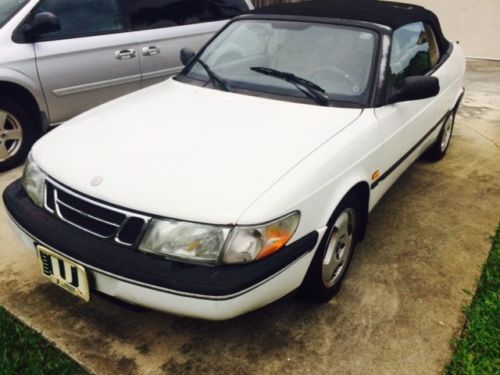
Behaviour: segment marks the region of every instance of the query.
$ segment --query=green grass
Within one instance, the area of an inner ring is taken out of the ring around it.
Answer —
[[[493,246],[487,262],[483,269],[478,288],[471,305],[465,311],[467,320],[461,336],[455,341],[454,351],[452,361],[446,370],[447,374],[500,374],[500,228],[499,226],[493,239]]]
[[[23,374],[35,375],[36,374],[86,374],[88,373],[67,356],[58,350],[37,333],[17,320],[0,306],[0,375]]]

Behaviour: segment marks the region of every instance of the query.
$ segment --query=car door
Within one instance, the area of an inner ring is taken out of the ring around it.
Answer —
[[[177,74],[183,67],[179,57],[180,50],[185,47],[197,51],[231,18],[249,9],[248,1],[242,0],[120,0],[123,12],[138,44],[142,73],[142,87],[157,83],[172,75]]]
[[[61,25],[61,30],[39,36],[34,45],[39,75],[49,109],[51,124],[59,123],[95,106],[140,88],[140,63],[137,54],[137,44],[126,31],[118,9],[117,0],[42,0],[34,13],[51,12],[57,16]]]
[[[421,22],[404,26],[395,31],[393,35],[390,64],[390,83],[392,90],[396,90],[406,77],[415,76],[432,75],[438,77],[442,91],[436,96],[428,99],[400,102],[388,105],[375,109],[375,113],[380,125],[385,151],[380,164],[380,174],[389,173],[380,183],[383,187],[378,192],[383,193],[420,154],[433,140],[433,136],[439,129],[431,131],[448,111],[449,93],[445,90],[449,85],[451,78],[445,69],[437,69],[445,58],[439,48],[432,27]]]

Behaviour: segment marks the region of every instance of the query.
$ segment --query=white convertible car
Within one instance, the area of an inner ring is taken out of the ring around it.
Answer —
[[[325,303],[338,292],[356,245],[366,231],[368,214],[398,177],[422,154],[434,160],[442,159],[449,145],[456,112],[464,92],[465,60],[460,46],[446,41],[435,14],[418,6],[386,2],[341,0],[334,2],[316,1],[260,8],[230,21],[197,55],[185,49],[180,53],[186,68],[175,78],[100,106],[60,126],[37,142],[25,167],[23,178],[8,187],[2,196],[15,231],[38,258],[44,275],[71,293],[88,301],[95,291],[138,305],[175,314],[214,320],[229,319],[267,304],[298,289],[304,297]]]

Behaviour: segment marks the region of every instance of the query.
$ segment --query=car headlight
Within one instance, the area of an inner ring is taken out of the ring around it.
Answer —
[[[189,260],[200,261],[215,262],[218,260],[228,234],[231,227],[214,226],[169,220],[153,219],[149,226],[139,247],[140,250],[150,253],[181,258]]]
[[[44,201],[44,184],[46,176],[44,172],[39,168],[33,160],[30,153],[27,159],[25,165],[22,178],[22,184],[26,192],[31,199],[38,207],[43,207]]]
[[[233,227],[208,225],[176,221],[172,220],[153,219],[150,224],[139,246],[140,251],[148,253],[187,260],[214,263],[220,262],[229,264],[250,262],[262,259],[283,248],[295,233],[299,222],[300,214],[296,212],[280,219],[266,224],[255,226],[239,226]]]
[[[263,225],[255,226],[245,226],[235,227],[231,233],[230,237],[224,251],[223,260],[224,263],[246,263],[265,258],[275,253],[283,248],[293,236],[299,224],[300,216],[299,212],[295,212],[275,221]]]

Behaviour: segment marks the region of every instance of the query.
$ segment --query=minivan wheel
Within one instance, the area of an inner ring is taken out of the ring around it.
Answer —
[[[454,109],[449,115],[446,119],[437,138],[435,142],[426,152],[424,156],[427,159],[433,161],[438,161],[444,158],[449,147],[454,127],[456,113]]]
[[[0,97],[0,171],[5,171],[14,167],[22,163],[25,159],[31,147],[35,140],[35,129],[33,120],[28,112],[24,108],[8,98],[4,97]]]
[[[314,302],[327,302],[333,298],[340,290],[342,282],[345,276],[351,260],[357,242],[360,219],[359,213],[361,212],[358,198],[354,195],[349,195],[341,202],[333,214],[325,234],[318,248],[309,268],[308,272],[300,289],[300,294],[305,298]]]

